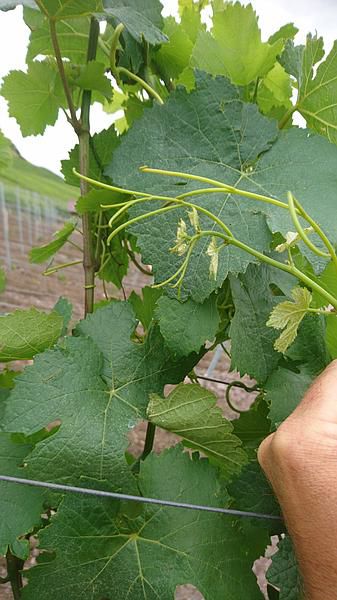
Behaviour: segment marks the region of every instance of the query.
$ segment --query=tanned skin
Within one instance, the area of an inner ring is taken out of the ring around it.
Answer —
[[[280,503],[289,533],[293,541],[304,585],[304,599],[309,600],[337,600],[337,361],[333,361],[316,380],[294,412],[284,421],[277,431],[264,440],[259,449],[258,459],[270,482]]]

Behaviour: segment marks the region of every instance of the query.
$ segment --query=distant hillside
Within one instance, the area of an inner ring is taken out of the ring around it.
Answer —
[[[6,200],[11,200],[14,196],[16,187],[26,190],[37,192],[42,196],[47,196],[56,202],[54,203],[61,207],[65,207],[69,201],[76,199],[78,195],[78,189],[68,185],[58,176],[44,168],[35,166],[20,156],[14,145],[0,132],[0,182],[4,183],[6,187]]]

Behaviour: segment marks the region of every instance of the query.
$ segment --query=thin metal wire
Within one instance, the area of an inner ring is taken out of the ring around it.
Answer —
[[[98,497],[103,497],[142,503],[179,508],[219,513],[234,516],[283,521],[282,517],[275,515],[271,515],[247,511],[243,511],[232,509],[185,503],[146,497],[125,494],[72,486],[60,484],[20,478],[10,476],[0,475],[0,481],[4,481],[13,483],[45,488],[57,491],[62,491],[90,495]]]

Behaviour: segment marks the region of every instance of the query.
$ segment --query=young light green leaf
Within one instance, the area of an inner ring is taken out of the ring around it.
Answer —
[[[272,44],[262,41],[257,17],[251,4],[244,6],[238,2],[234,4],[226,3],[223,10],[218,12],[214,15],[212,32],[213,38],[212,46],[218,49],[214,53],[216,61],[209,72],[215,75],[227,75],[236,85],[247,85],[258,77],[264,77],[275,63],[277,57],[283,46],[283,39],[279,39]],[[206,64],[198,64],[198,58],[207,53],[202,48],[204,37],[211,34],[202,34],[198,39],[193,54],[193,63],[195,67],[204,68]]]
[[[176,299],[163,296],[158,300],[155,315],[158,320],[161,332],[170,351],[177,356],[187,356],[193,352],[199,352],[201,348],[206,341],[213,341],[215,337],[220,323],[220,319],[216,303],[216,296],[213,294],[201,304],[189,299],[182,303]]]
[[[31,359],[36,355],[53,346],[57,341],[61,334],[63,326],[63,320],[61,316],[55,312],[47,313],[32,308],[28,310],[17,310],[12,313],[5,315],[0,315],[0,361],[5,362],[20,360],[27,360]]]
[[[21,129],[23,136],[43,134],[47,125],[54,125],[57,119],[60,107],[65,107],[66,103],[60,77],[54,65],[46,60],[42,62],[33,62],[29,64],[27,72],[19,71],[11,71],[5,78],[1,89],[1,93],[8,102],[9,108],[9,114],[16,119]]]
[[[96,600],[115,596],[118,589],[118,600],[168,600],[173,599],[177,585],[188,583],[195,585],[205,597],[212,600],[239,599],[260,600],[261,596],[252,567],[255,558],[264,553],[264,544],[268,543],[267,531],[256,537],[256,529],[247,533],[229,517],[212,513],[190,511],[145,505],[138,519],[126,519],[120,514],[116,515],[116,502],[107,499],[67,494],[50,526],[41,531],[39,547],[50,552],[43,552],[38,560],[38,566],[24,572],[30,581],[24,591],[25,600],[50,600],[50,590],[53,589],[53,600],[64,600],[64,588],[72,599],[86,596]],[[228,506],[228,495],[217,475],[217,470],[211,467],[205,459],[192,459],[177,446],[158,455],[152,454],[140,465],[139,484],[140,493],[145,496],[222,507]],[[112,489],[107,482],[104,489]],[[99,485],[94,480],[90,486]]]
[[[258,87],[257,100],[258,105],[264,114],[268,114],[273,108],[282,107],[288,110],[291,106],[291,101],[292,89],[290,77],[281,65],[277,62],[269,72]]]
[[[230,478],[234,473],[238,473],[247,461],[247,457],[241,446],[241,442],[233,433],[233,425],[222,416],[221,409],[215,405],[217,400],[213,393],[196,384],[180,384],[165,398],[152,394],[147,413],[149,420],[158,426],[182,437],[184,445],[201,452],[207,456],[211,462],[220,468],[223,475]]]
[[[273,310],[267,322],[267,326],[277,329],[284,329],[284,330],[274,344],[275,349],[279,352],[285,353],[288,348],[293,342],[297,335],[298,328],[303,319],[308,312],[312,298],[312,295],[307,288],[295,287],[292,292],[293,301],[284,301],[277,305]]]
[[[49,243],[45,245],[38,247],[32,248],[29,254],[30,262],[39,264],[47,261],[55,255],[63,246],[67,241],[75,229],[75,224],[69,221],[65,223],[61,230],[60,230],[54,234],[55,239]]]
[[[212,237],[211,241],[208,246],[206,252],[207,254],[210,258],[210,265],[209,270],[210,278],[216,280],[218,271],[219,257],[219,248],[217,245],[217,239],[216,237]]]
[[[178,224],[175,242],[176,242],[174,246],[170,249],[170,253],[174,253],[179,256],[183,256],[187,252],[188,248],[188,244],[190,237],[187,233],[187,229],[186,222],[181,218]]]

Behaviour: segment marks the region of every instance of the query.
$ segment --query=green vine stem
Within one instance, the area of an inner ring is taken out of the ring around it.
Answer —
[[[323,251],[316,247],[316,246],[309,238],[303,228],[299,220],[298,216],[296,212],[294,198],[291,192],[288,192],[288,196],[289,210],[290,213],[297,232],[301,238],[311,251],[317,255],[326,258],[330,258],[330,254]]]
[[[93,311],[95,282],[95,259],[93,245],[92,220],[90,213],[85,213],[82,217],[83,239],[83,259],[84,277],[85,315]],[[82,174],[87,175],[89,168],[90,134],[90,112],[91,98],[92,94],[91,90],[84,90],[82,98],[81,115],[81,129],[79,137],[80,170]],[[87,62],[94,60],[96,57],[99,33],[99,23],[95,18],[91,18],[89,34],[87,57]],[[88,182],[81,180],[81,196],[85,195],[89,192]]]

